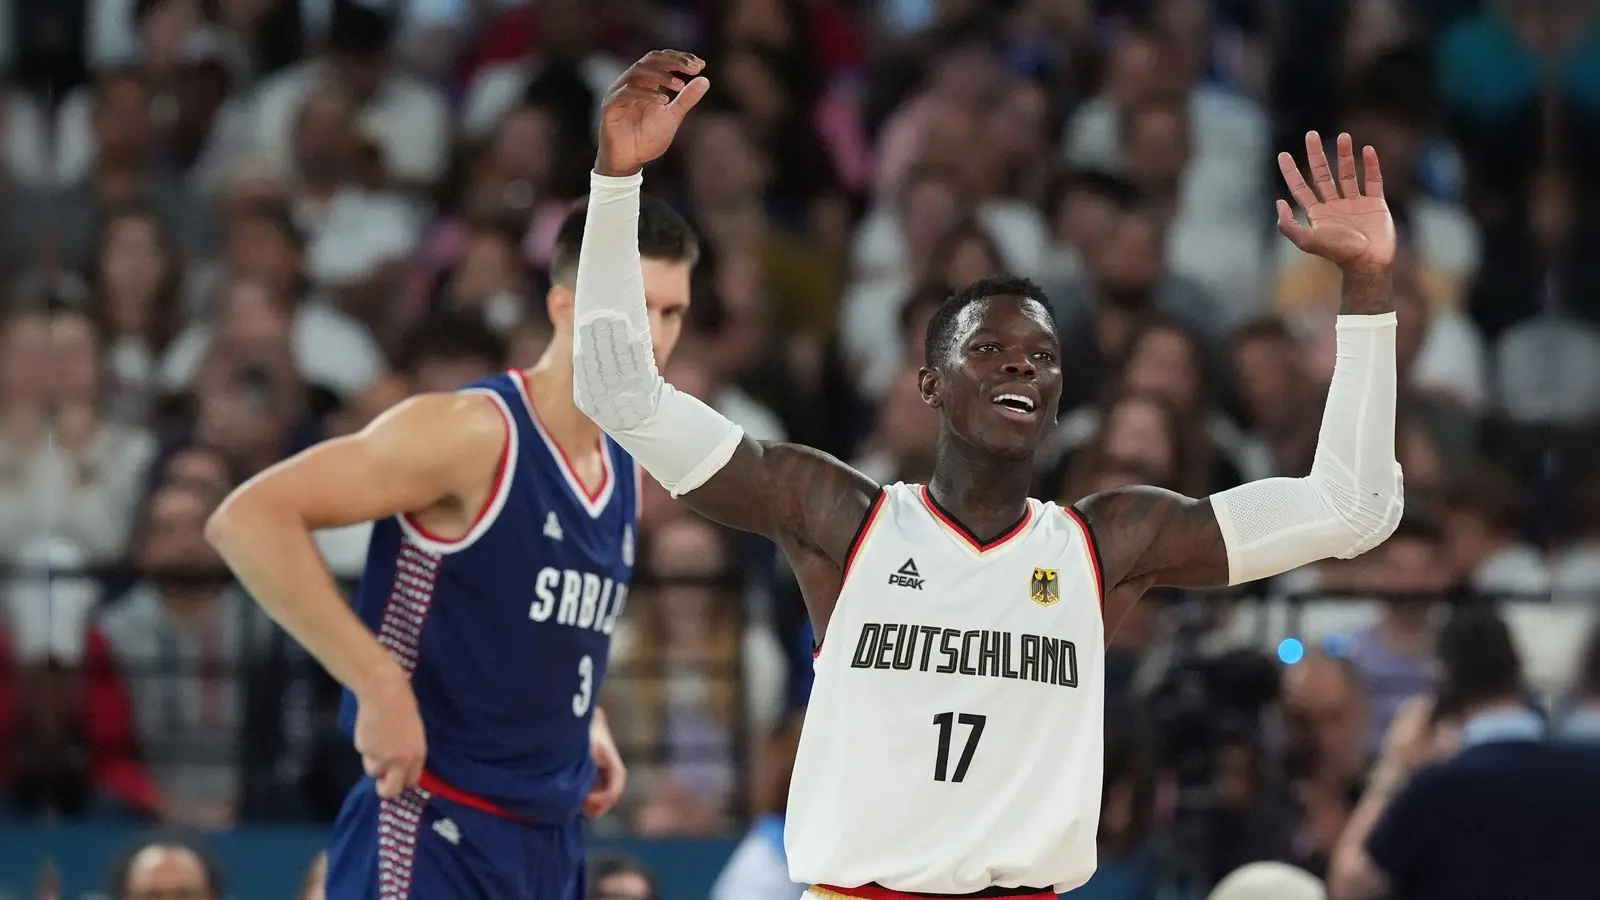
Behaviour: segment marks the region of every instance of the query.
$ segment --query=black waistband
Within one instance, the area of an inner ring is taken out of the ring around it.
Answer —
[[[1053,888],[1033,887],[992,887],[977,892],[962,894],[943,894],[901,891],[895,892],[907,896],[937,898],[961,898],[961,900],[983,900],[983,898],[1005,898],[1044,893],[1054,894]],[[892,890],[873,881],[872,886]]]

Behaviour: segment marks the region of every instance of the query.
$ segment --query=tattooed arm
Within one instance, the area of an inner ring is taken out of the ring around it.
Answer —
[[[1403,504],[1399,467],[1394,458],[1396,385],[1395,328],[1389,272],[1396,251],[1393,224],[1383,198],[1381,173],[1374,150],[1364,148],[1365,186],[1358,186],[1353,148],[1348,134],[1338,137],[1339,176],[1336,183],[1318,136],[1312,131],[1306,140],[1315,193],[1288,154],[1280,154],[1280,168],[1294,198],[1306,211],[1310,225],[1296,223],[1286,202],[1279,201],[1279,230],[1301,249],[1336,262],[1343,272],[1342,310],[1337,324],[1338,354],[1312,470],[1306,478],[1275,478],[1251,483],[1199,500],[1148,486],[1117,489],[1087,497],[1077,505],[1097,540],[1107,591],[1124,585],[1137,590],[1156,585],[1204,587],[1253,581],[1328,557],[1352,558],[1380,544],[1397,527]]]

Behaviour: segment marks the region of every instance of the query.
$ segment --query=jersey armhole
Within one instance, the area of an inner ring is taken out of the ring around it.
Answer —
[[[880,487],[873,503],[860,522],[849,544],[845,561],[842,569],[840,591],[841,596],[855,561],[866,540],[877,520],[888,497],[888,487]],[[819,657],[823,646],[823,641],[813,641],[813,659]]]
[[[461,393],[480,393],[490,398],[502,416],[506,432],[490,493],[485,499],[466,533],[453,540],[429,533],[408,513],[402,513],[395,517],[406,537],[423,549],[444,555],[465,550],[478,540],[495,522],[508,497],[516,466],[519,450],[519,437],[515,422],[507,403],[499,394],[487,389],[469,389]]]
[[[1067,505],[1061,508],[1079,527],[1084,537],[1086,550],[1095,578],[1100,609],[1103,617],[1105,611],[1106,589],[1103,577],[1103,569],[1099,547],[1093,531],[1081,513],[1073,505]]]

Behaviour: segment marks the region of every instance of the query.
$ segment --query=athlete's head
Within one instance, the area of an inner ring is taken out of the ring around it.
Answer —
[[[653,344],[658,367],[664,365],[679,337],[691,298],[690,275],[700,256],[699,241],[687,221],[662,200],[647,195],[641,198],[638,237],[647,307],[650,318]],[[579,205],[566,219],[559,232],[551,263],[551,287],[547,297],[547,308],[556,330],[556,339],[570,342],[574,296],[580,250],[586,218],[585,208]]]
[[[1061,391],[1060,344],[1043,291],[1030,281],[1010,276],[980,280],[943,302],[928,324],[919,386],[923,400],[940,411],[942,441],[953,438],[993,455],[1018,461],[1028,459],[1054,424]]]

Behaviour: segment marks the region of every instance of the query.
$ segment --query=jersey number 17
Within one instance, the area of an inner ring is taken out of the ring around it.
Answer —
[[[933,716],[933,722],[939,729],[938,745],[933,778],[937,781],[963,782],[986,724],[986,716],[979,714],[944,712]],[[952,776],[947,777],[950,752],[955,723],[971,727]]]

